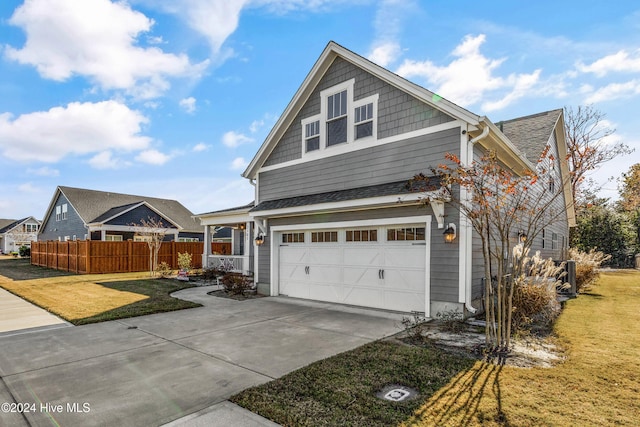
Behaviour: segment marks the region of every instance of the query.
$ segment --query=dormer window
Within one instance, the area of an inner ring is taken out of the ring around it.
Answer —
[[[302,129],[302,147],[303,155],[312,153],[316,156],[322,157],[327,149],[326,155],[332,155],[341,151],[340,147],[345,147],[349,144],[358,141],[377,138],[377,110],[378,94],[354,101],[354,92],[355,78],[320,92],[320,114],[308,117],[301,121]]]

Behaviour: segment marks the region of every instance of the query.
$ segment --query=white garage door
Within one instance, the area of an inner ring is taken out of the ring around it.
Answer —
[[[279,251],[279,293],[293,297],[407,312],[412,311],[425,312],[426,260],[426,246],[425,227],[417,225],[317,230],[305,230],[281,233]]]

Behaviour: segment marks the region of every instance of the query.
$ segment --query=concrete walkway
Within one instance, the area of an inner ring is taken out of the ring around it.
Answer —
[[[0,402],[29,404],[29,413],[0,412],[0,425],[23,426],[89,426],[108,425],[131,426],[202,426],[265,426],[274,424],[227,401],[229,397],[249,387],[264,383],[316,361],[398,332],[401,315],[281,298],[262,298],[240,302],[206,295],[210,288],[201,287],[179,291],[180,298],[205,303],[204,307],[84,326],[50,330],[0,337]]]
[[[0,288],[0,336],[8,335],[14,333],[21,332],[34,331],[40,328],[45,328],[49,329],[53,328],[70,326],[69,323],[9,292],[4,289]]]

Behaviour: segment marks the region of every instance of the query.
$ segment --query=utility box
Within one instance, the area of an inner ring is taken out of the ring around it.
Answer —
[[[640,254],[636,254],[635,257],[635,268],[640,270]]]

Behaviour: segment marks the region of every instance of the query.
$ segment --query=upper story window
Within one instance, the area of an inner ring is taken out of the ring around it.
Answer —
[[[373,103],[369,103],[362,106],[355,108],[355,139],[358,139],[374,135],[373,134]]]
[[[318,150],[320,146],[320,137],[319,122],[320,121],[316,120],[310,123],[306,123],[304,127],[305,129],[305,151],[308,152]]]
[[[60,221],[61,219],[61,206],[56,206],[56,221]]]
[[[29,233],[33,233],[38,231],[38,225],[36,224],[26,224],[25,227],[25,231]]]
[[[347,142],[347,130],[348,126],[347,119],[347,90],[345,90],[327,97],[327,146],[329,146]]]
[[[67,218],[68,205],[66,203],[62,205],[62,220],[66,220]]]
[[[354,100],[354,92],[355,78],[320,92],[320,114],[306,118],[301,121],[303,154],[312,153],[316,156],[321,156],[325,149],[341,150],[333,147],[340,146],[369,138],[375,139],[377,134],[377,112],[378,94],[373,95],[359,100]]]

